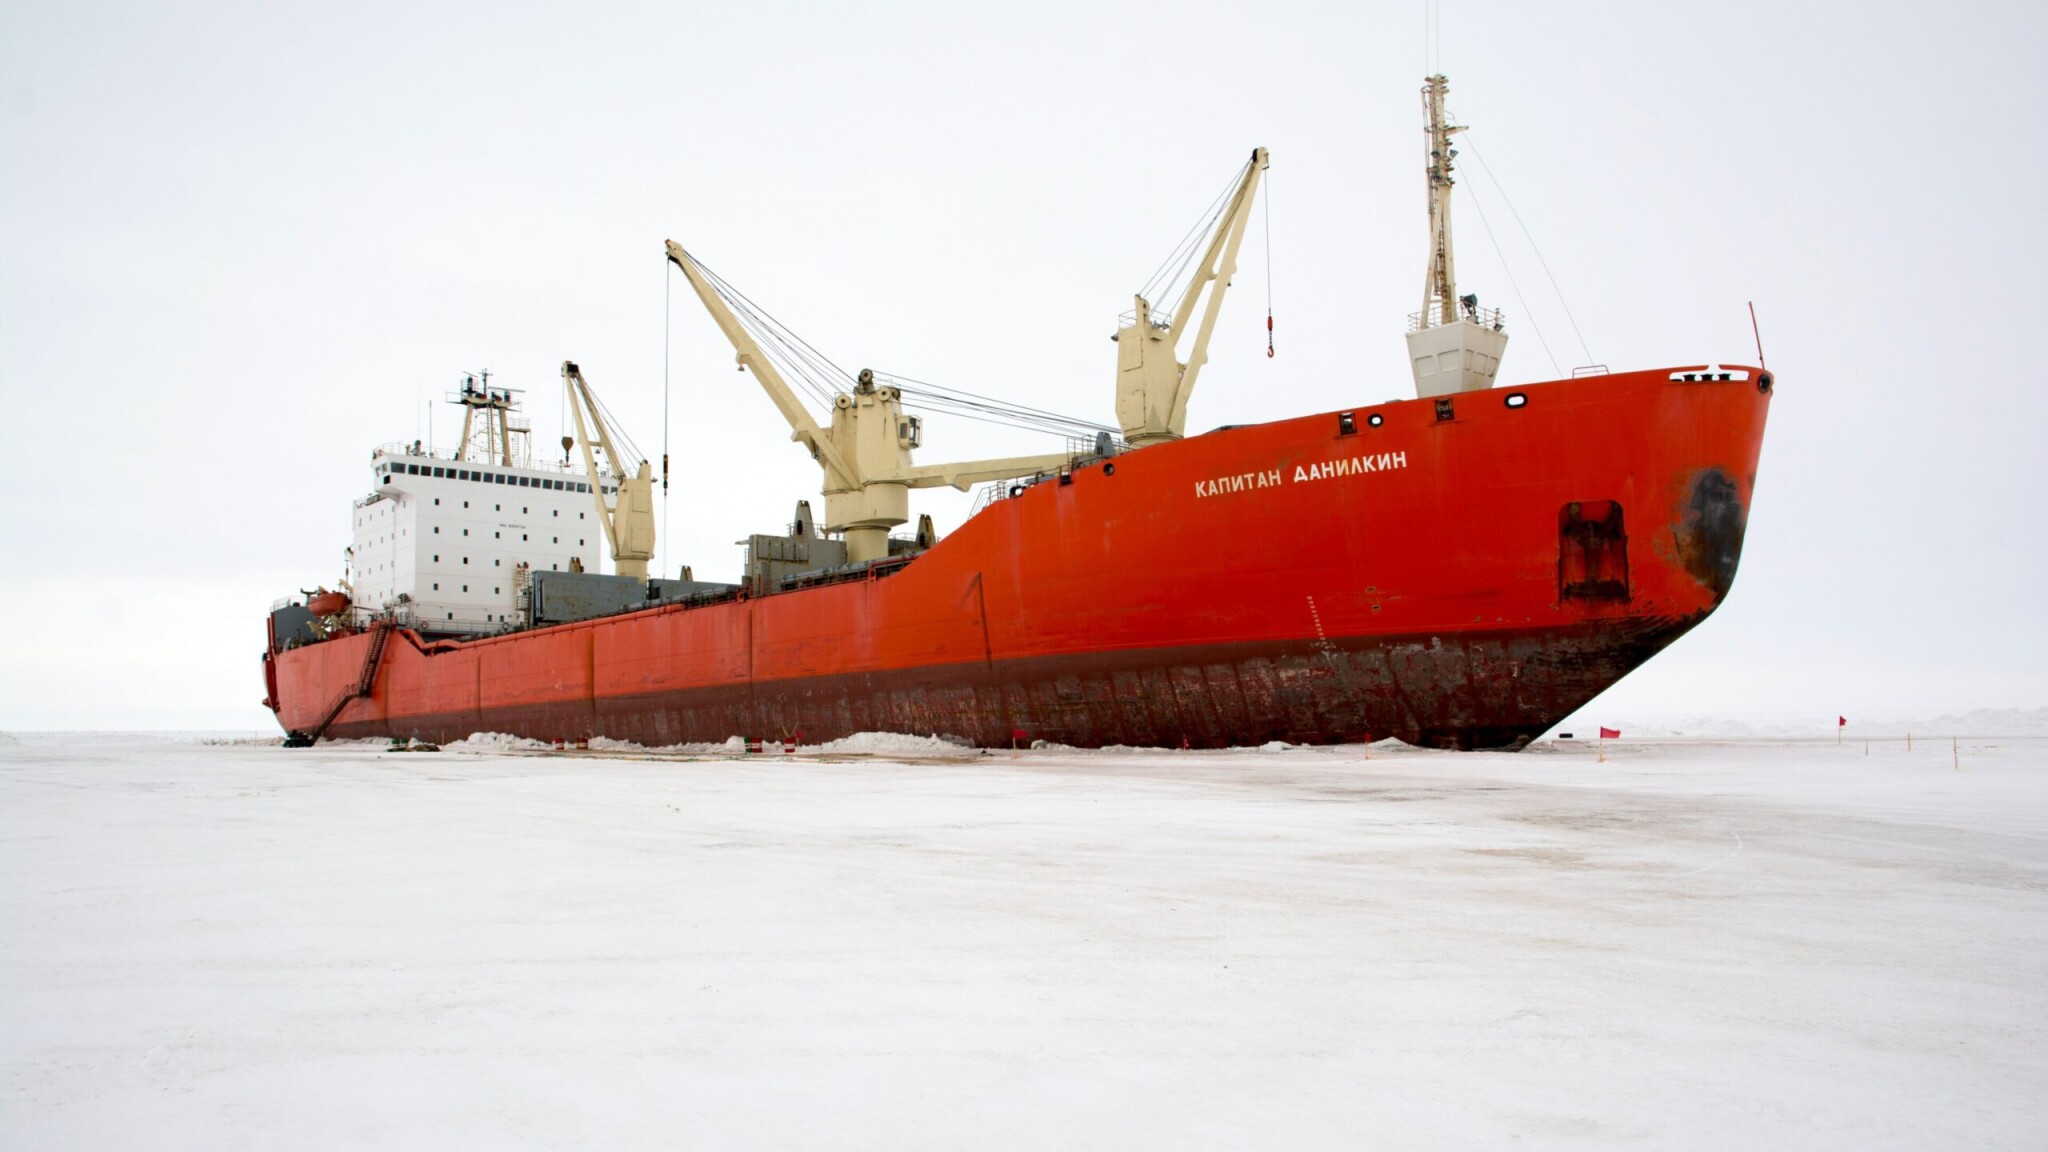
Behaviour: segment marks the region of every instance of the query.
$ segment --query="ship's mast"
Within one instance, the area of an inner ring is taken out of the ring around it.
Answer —
[[[1431,243],[1421,312],[1424,327],[1431,325],[1431,308],[1435,308],[1434,324],[1452,324],[1458,317],[1451,213],[1455,149],[1451,148],[1451,136],[1465,129],[1446,121],[1445,102],[1449,82],[1443,73],[1427,77],[1422,91],[1426,139],[1426,172]]]
[[[516,405],[513,395],[514,390],[490,387],[488,369],[478,373],[463,375],[460,391],[451,399],[464,408],[463,427],[456,453],[457,461],[477,459],[499,463],[508,467],[513,464],[512,433],[524,430],[524,426],[513,428],[508,415]]]
[[[1421,309],[1410,317],[1406,340],[1418,396],[1432,397],[1491,388],[1507,341],[1500,312],[1481,308],[1476,295],[1458,296],[1451,218],[1455,150],[1450,140],[1466,128],[1449,122],[1445,107],[1449,80],[1440,72],[1426,77],[1422,91],[1426,150],[1425,161],[1430,236],[1429,253]]]

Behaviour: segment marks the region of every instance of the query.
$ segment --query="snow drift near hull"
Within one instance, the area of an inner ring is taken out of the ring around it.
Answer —
[[[840,583],[698,606],[679,605],[476,640],[430,642],[401,630],[370,670],[368,695],[342,700],[364,677],[374,633],[266,653],[274,708],[287,732],[307,732],[338,705],[331,735],[452,737],[483,729],[553,740],[601,735],[655,745],[741,736],[827,740],[865,730],[951,733],[989,746],[1040,738],[1076,745],[1323,743],[1387,736],[1448,747],[1520,747],[1709,615],[1728,593],[1737,566],[1771,390],[1768,373],[1693,368],[1593,377],[1351,409],[1210,433],[1091,464],[992,504],[911,562]]]

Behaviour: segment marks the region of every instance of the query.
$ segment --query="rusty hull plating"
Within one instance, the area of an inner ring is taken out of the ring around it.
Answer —
[[[652,745],[779,737],[819,742],[866,730],[950,734],[990,747],[1030,738],[1078,746],[1327,743],[1385,737],[1454,748],[1519,748],[1698,624],[1729,594],[1739,559],[1773,381],[1759,368],[1715,372],[1669,368],[1374,405],[1216,432],[1141,449],[994,503],[912,562],[852,581],[697,606],[674,606],[466,641],[433,641],[400,630],[380,655],[369,694],[343,703],[327,734],[446,740],[485,730],[549,740],[604,736]],[[270,702],[287,732],[306,732],[364,676],[369,634],[266,652]]]

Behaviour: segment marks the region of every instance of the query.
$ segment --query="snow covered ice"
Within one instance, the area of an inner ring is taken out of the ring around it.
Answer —
[[[552,757],[488,738],[442,752],[24,739],[0,745],[0,1030],[0,1146],[27,1148],[1497,1147],[2038,1148],[2048,1144],[2048,740],[1998,737],[1950,743],[1682,743],[1541,746],[1521,755],[1433,753],[1385,746],[1202,753],[966,750],[872,739],[794,756],[634,752]]]

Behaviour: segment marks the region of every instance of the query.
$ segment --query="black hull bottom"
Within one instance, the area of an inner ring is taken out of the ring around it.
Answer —
[[[1612,619],[1567,628],[1493,631],[1421,638],[1352,638],[1305,644],[1250,644],[1056,656],[747,684],[484,711],[336,722],[329,738],[396,737],[445,742],[484,730],[549,741],[608,737],[653,746],[721,742],[731,737],[820,743],[867,730],[952,736],[988,748],[1042,740],[1076,747],[1129,746],[1216,748],[1266,743],[1333,744],[1391,737],[1424,747],[1515,750],[1524,746],[1688,631],[1699,619]]]

